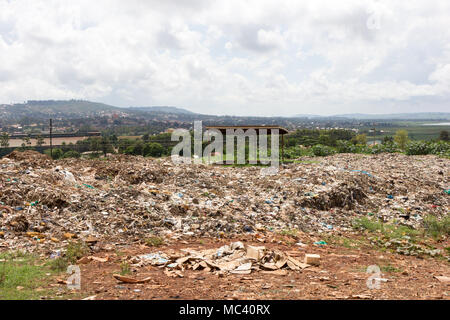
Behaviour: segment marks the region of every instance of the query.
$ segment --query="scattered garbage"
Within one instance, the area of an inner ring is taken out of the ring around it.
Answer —
[[[268,232],[281,233],[286,230],[337,233],[352,229],[352,220],[363,215],[371,215],[385,222],[400,220],[402,224],[415,228],[422,226],[424,217],[431,213],[438,218],[448,214],[449,205],[448,188],[448,168],[450,160],[431,156],[407,156],[399,154],[362,155],[337,154],[306,165],[299,163],[287,164],[281,167],[276,175],[261,176],[257,167],[206,166],[201,164],[173,164],[170,158],[156,160],[147,158],[118,155],[109,157],[108,161],[77,159],[52,160],[47,156],[31,151],[13,153],[0,159],[0,244],[12,249],[34,248],[51,253],[66,245],[68,240],[78,239],[84,241],[90,237],[117,242],[144,241],[150,235],[175,240],[190,237],[210,237],[231,238],[246,234],[256,235]],[[27,231],[40,233],[32,237],[27,236]]]

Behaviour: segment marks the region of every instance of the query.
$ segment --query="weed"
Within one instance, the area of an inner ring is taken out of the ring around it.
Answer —
[[[160,237],[153,236],[149,238],[146,238],[144,241],[147,246],[156,247],[160,246],[164,244],[164,239]]]
[[[450,234],[450,216],[447,216],[443,218],[439,221],[436,217],[432,215],[428,215],[424,220],[424,226],[426,233],[435,239],[438,239],[444,236],[449,236]]]
[[[75,264],[77,260],[81,258],[88,253],[89,249],[88,248],[84,243],[79,241],[80,242],[73,242],[69,243],[66,249],[65,258],[69,263],[74,264]]]
[[[49,261],[48,264],[52,270],[62,272],[60,271],[65,271],[69,265],[67,259],[60,257],[57,258]]]
[[[121,269],[120,274],[122,275],[126,275],[131,273],[131,271],[129,263],[125,262],[122,262],[121,265]]]
[[[380,268],[382,272],[390,273],[394,273],[395,271],[395,273],[402,272],[402,270],[393,266],[389,264],[387,265],[382,265]]]
[[[281,231],[280,230],[279,234],[284,236],[295,237],[298,235],[298,230],[296,229],[285,229]]]
[[[403,238],[401,237],[407,236],[413,239],[420,234],[420,232],[409,227],[395,224],[389,224],[383,223],[379,221],[374,221],[366,217],[365,217],[354,220],[353,225],[354,229],[367,230],[373,233],[379,233],[389,240],[392,239]]]

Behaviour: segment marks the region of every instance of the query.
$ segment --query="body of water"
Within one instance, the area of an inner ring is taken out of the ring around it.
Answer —
[[[450,126],[450,122],[444,122],[440,123],[435,123],[423,124],[423,126]]]

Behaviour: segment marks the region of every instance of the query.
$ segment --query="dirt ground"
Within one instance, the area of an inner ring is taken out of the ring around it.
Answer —
[[[448,262],[433,258],[421,258],[396,254],[368,248],[351,249],[332,245],[321,246],[311,245],[301,247],[286,244],[284,240],[273,240],[263,243],[248,237],[237,239],[200,239],[192,241],[181,241],[156,248],[140,245],[117,247],[106,251],[102,250],[95,254],[96,257],[108,258],[107,262],[92,261],[81,266],[81,288],[80,297],[96,300],[119,300],[142,299],[163,300],[190,299],[199,300],[206,299],[231,300],[288,299],[438,299],[450,300],[450,283],[438,280],[435,276],[449,276],[450,270]],[[272,275],[260,271],[245,275],[226,274],[220,277],[212,272],[184,270],[181,277],[173,278],[166,275],[162,269],[154,266],[146,266],[133,270],[126,276],[138,279],[152,278],[149,282],[142,284],[129,284],[118,281],[111,275],[120,273],[122,263],[127,257],[154,252],[164,252],[188,248],[200,250],[219,247],[232,241],[241,241],[247,245],[263,245],[267,248],[281,250],[302,261],[305,253],[315,253],[321,256],[320,266],[312,266],[301,271],[288,271],[286,275]],[[366,268],[371,265],[378,265],[382,271],[379,289],[369,289],[366,282],[372,274],[366,273]],[[65,285],[59,285],[65,290]]]

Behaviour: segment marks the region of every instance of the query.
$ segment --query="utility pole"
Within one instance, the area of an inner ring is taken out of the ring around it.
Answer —
[[[53,159],[53,152],[52,137],[52,119],[50,119],[49,136],[50,134],[50,144],[51,156]]]

